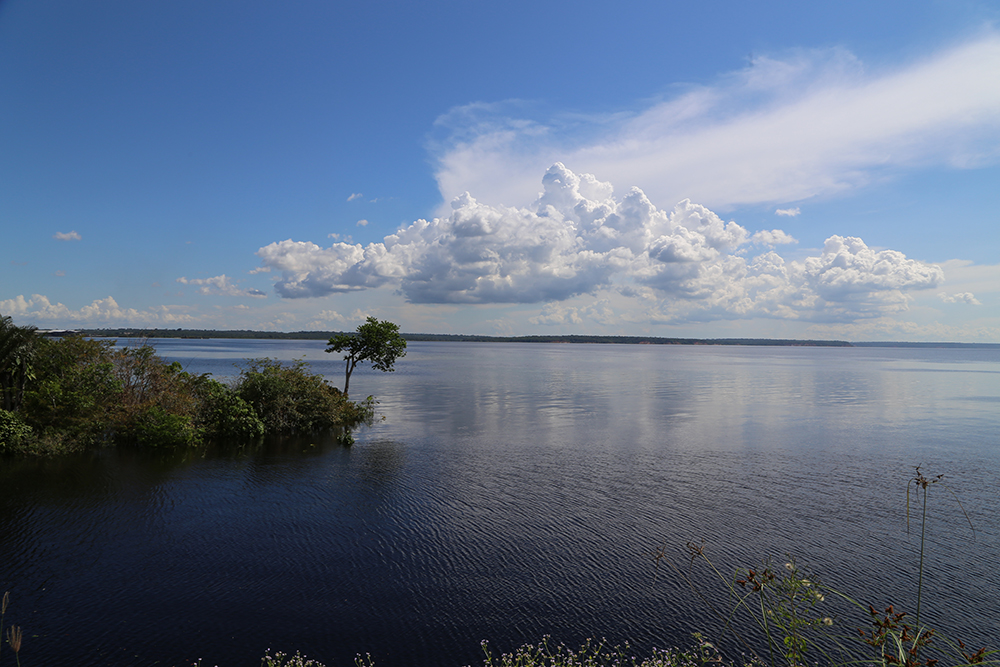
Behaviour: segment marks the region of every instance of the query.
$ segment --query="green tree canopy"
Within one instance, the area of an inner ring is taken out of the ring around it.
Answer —
[[[396,359],[406,355],[406,341],[399,333],[399,326],[389,321],[380,321],[373,317],[368,317],[366,322],[358,327],[354,334],[340,334],[330,338],[326,352],[342,352],[346,361],[346,369],[344,395],[348,394],[350,377],[357,365],[363,362],[369,362],[374,369],[386,372],[393,372]]]
[[[27,382],[34,378],[33,362],[39,337],[35,326],[15,326],[10,316],[0,316],[0,408],[10,411],[16,411],[20,406]]]

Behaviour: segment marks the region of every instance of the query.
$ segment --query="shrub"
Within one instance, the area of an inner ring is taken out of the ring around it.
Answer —
[[[354,403],[318,375],[311,373],[303,360],[287,365],[271,359],[250,360],[232,388],[203,375],[190,375],[176,362],[168,364],[147,344],[116,349],[114,341],[98,341],[77,336],[54,340],[39,340],[34,361],[34,379],[26,388],[17,423],[7,418],[0,451],[17,451],[36,454],[75,450],[90,446],[108,444],[154,447],[195,445],[207,440],[247,442],[267,433],[283,434],[304,433],[346,427],[373,420],[375,400]],[[350,442],[349,431],[342,441]]]
[[[154,405],[138,415],[134,415],[128,431],[129,438],[135,445],[152,447],[173,446],[185,446],[199,443],[201,439],[199,430],[195,427],[190,416],[181,414],[170,413],[158,405]]]
[[[0,452],[14,451],[32,435],[32,428],[27,424],[15,413],[0,408]]]
[[[306,363],[300,359],[287,366],[276,359],[250,359],[234,385],[234,392],[253,407],[268,433],[305,433],[353,425],[365,419],[364,409],[351,402],[337,389],[329,385],[322,376],[310,372]]]
[[[168,364],[155,354],[155,349],[147,344],[116,349],[114,341],[100,341],[74,336],[52,341],[41,341],[36,362],[36,380],[26,394],[24,404],[25,421],[34,427],[40,436],[72,446],[116,443],[155,446],[194,444],[201,439],[195,422],[199,402],[192,389],[197,381],[195,377],[183,372],[179,363]]]
[[[264,425],[252,406],[227,386],[208,377],[202,376],[195,391],[200,400],[198,421],[207,439],[216,440],[246,441],[256,439],[264,434]]]
[[[75,336],[61,339],[40,341],[35,364],[36,380],[26,392],[23,407],[24,420],[40,435],[81,444],[91,444],[105,440],[112,422],[112,412],[116,407],[122,388],[114,373],[114,343],[110,341],[97,341]]]
[[[34,326],[19,327],[14,325],[10,316],[0,316],[0,408],[12,411],[19,409],[27,383],[34,378],[34,357],[40,338]]]

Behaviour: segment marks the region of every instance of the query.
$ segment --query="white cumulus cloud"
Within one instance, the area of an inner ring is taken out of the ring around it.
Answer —
[[[78,241],[82,239],[81,235],[74,230],[69,232],[58,232],[52,236],[53,238],[60,241],[69,241],[73,240]]]
[[[145,310],[121,307],[112,296],[95,300],[91,303],[78,309],[71,309],[60,302],[52,303],[48,297],[38,294],[34,294],[27,299],[22,295],[9,299],[0,301],[0,312],[10,315],[15,318],[36,321],[55,320],[86,324],[90,326],[106,326],[125,325],[130,326],[153,325],[180,325],[193,322],[194,318],[186,312],[184,307],[163,305],[151,307]]]
[[[782,230],[778,229],[772,230],[762,230],[753,234],[752,241],[755,243],[772,246],[776,245],[793,244],[798,241]]]
[[[518,208],[487,205],[466,193],[452,200],[450,216],[413,222],[376,244],[335,243],[328,247],[290,239],[265,246],[258,251],[263,267],[282,272],[275,289],[285,298],[313,297],[386,286],[399,290],[408,302],[448,304],[547,303],[533,323],[579,323],[585,318],[608,323],[616,317],[608,302],[589,310],[559,304],[574,297],[609,292],[644,305],[650,321],[763,317],[825,321],[873,317],[908,308],[909,291],[934,288],[944,279],[942,269],[891,250],[872,251],[860,238],[830,236],[819,255],[789,262],[773,250],[747,258],[749,244],[772,246],[796,242],[782,230],[763,230],[753,234],[734,221],[725,221],[709,209],[684,199],[670,211],[659,209],[637,187],[616,198],[612,185],[587,174],[579,175],[556,162],[542,177],[543,192],[530,207]]]
[[[938,295],[945,303],[963,303],[971,305],[982,305],[980,301],[970,292],[961,292],[952,294],[948,294],[943,292]]]

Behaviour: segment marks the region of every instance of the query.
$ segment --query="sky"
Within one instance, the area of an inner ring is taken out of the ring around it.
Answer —
[[[129,327],[351,331],[368,316],[395,321],[405,333],[563,334],[913,341],[1000,342],[1000,4],[994,1],[678,2],[511,1],[342,2],[0,0],[0,314],[42,328]]]

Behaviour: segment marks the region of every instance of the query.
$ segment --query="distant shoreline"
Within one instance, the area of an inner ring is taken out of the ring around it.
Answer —
[[[578,344],[700,345],[811,347],[886,347],[933,348],[1000,349],[1000,343],[912,342],[853,342],[834,340],[819,340],[740,338],[705,339],[646,336],[563,335],[498,336],[455,334],[435,334],[403,333],[403,337],[408,341],[435,342],[555,343]],[[220,339],[305,340],[326,340],[341,331],[313,331],[279,332],[244,330],[150,329],[128,328],[104,329],[81,329],[74,332],[90,337],[123,338]]]

